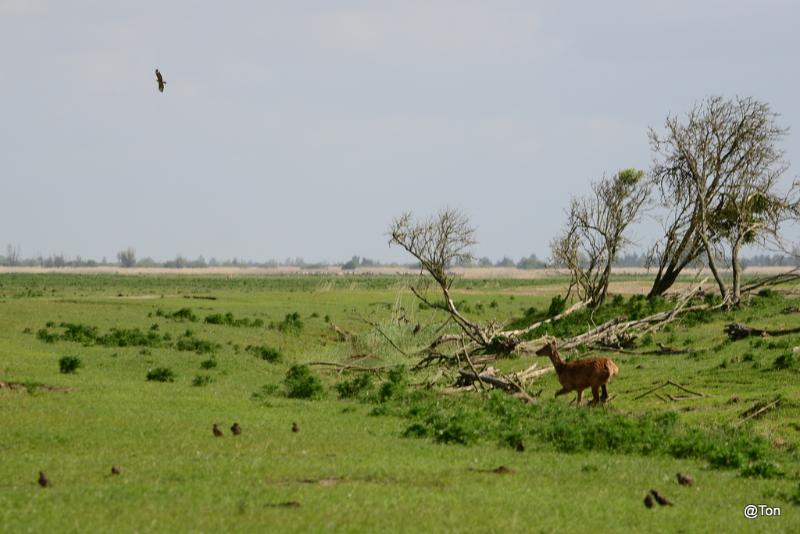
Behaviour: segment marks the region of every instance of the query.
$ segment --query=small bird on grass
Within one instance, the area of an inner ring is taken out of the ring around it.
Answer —
[[[416,335],[421,329],[421,325],[418,323],[417,322],[413,330],[413,334]]]
[[[215,423],[214,425],[213,423],[212,429],[213,435],[217,437],[222,437],[223,435],[223,433],[218,426],[219,425]]]
[[[694,480],[692,476],[688,474],[681,473],[677,473],[677,480],[680,485],[687,486],[692,486],[694,482]]]
[[[521,440],[517,442],[515,446],[515,450],[518,452],[524,452],[525,450],[525,446],[524,444]]]
[[[656,501],[661,506],[669,505],[671,506],[674,504],[656,490],[652,488],[650,492]]]
[[[297,433],[301,430],[300,429],[299,425],[295,422],[293,422],[292,425],[292,432]]]
[[[242,431],[242,430],[238,422],[235,422],[231,427],[230,429],[234,436],[235,435],[240,435]]]
[[[117,465],[112,465],[111,469],[111,473],[114,475],[120,475],[122,472],[122,468]]]
[[[649,494],[648,493],[644,499],[644,505],[648,508],[652,508],[654,504],[653,497]]]
[[[49,480],[43,471],[39,472],[38,484],[42,487],[46,487],[50,486],[50,482]]]

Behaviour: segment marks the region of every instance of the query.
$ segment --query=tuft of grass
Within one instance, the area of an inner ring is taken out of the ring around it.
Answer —
[[[773,369],[779,370],[794,369],[798,367],[798,360],[796,356],[792,353],[787,353],[779,356],[774,360],[773,365]]]
[[[148,381],[165,382],[174,382],[176,376],[174,372],[170,369],[165,367],[159,367],[148,371],[146,378]]]
[[[192,381],[192,386],[199,387],[205,386],[211,383],[214,379],[209,375],[196,375]]]
[[[212,358],[202,361],[200,365],[202,369],[209,370],[217,367],[218,363],[215,358],[212,357]]]
[[[60,372],[64,374],[68,374],[75,373],[78,368],[82,367],[82,362],[78,356],[64,356],[59,359],[59,368]]]

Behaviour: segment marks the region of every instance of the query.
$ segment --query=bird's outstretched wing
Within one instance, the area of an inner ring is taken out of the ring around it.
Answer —
[[[155,72],[157,77],[158,88],[160,92],[163,92],[166,83],[163,79],[162,75],[158,69],[157,68]]]

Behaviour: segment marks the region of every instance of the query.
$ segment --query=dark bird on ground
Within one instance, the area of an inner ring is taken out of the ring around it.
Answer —
[[[515,450],[518,452],[524,452],[525,450],[525,446],[523,442],[522,441],[518,441],[515,446]]]
[[[690,486],[693,484],[694,480],[692,476],[687,474],[681,473],[677,473],[677,480],[680,485],[686,486]]]
[[[213,435],[217,437],[222,437],[223,435],[223,433],[219,428],[217,423],[213,424],[212,429]]]
[[[119,475],[122,473],[122,469],[118,466],[117,465],[113,465],[111,468],[111,473],[114,475]]]
[[[234,436],[235,435],[240,435],[242,431],[242,430],[238,422],[235,422],[231,427],[230,429]]]
[[[644,505],[648,508],[652,508],[654,504],[653,499],[650,494],[647,494],[645,498],[644,499]]]
[[[49,480],[43,471],[39,472],[38,484],[42,487],[47,487],[51,484]]]
[[[672,505],[674,504],[656,490],[652,488],[650,492],[655,499],[658,504],[662,506],[668,505]]]
[[[292,425],[292,432],[297,433],[301,430],[300,429],[299,425],[295,422],[293,422]]]
[[[156,69],[155,72],[157,77],[158,89],[159,91],[163,93],[167,82],[163,79],[162,75],[158,69]]]
[[[416,323],[416,324],[413,330],[413,334],[417,335],[416,334],[421,330],[421,327],[419,323]]]

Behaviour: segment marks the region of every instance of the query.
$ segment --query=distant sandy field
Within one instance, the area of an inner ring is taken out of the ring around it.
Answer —
[[[397,267],[381,267],[363,268],[345,271],[337,267],[313,269],[302,269],[298,267],[281,267],[271,268],[249,267],[219,267],[174,269],[157,267],[151,268],[125,268],[104,266],[106,267],[82,268],[73,267],[53,268],[31,267],[0,267],[0,274],[9,273],[19,273],[38,274],[43,273],[88,274],[148,275],[243,276],[292,275],[334,275],[343,276],[366,275],[416,275],[420,270]],[[453,268],[452,272],[469,279],[503,278],[522,279],[541,279],[568,274],[564,269],[538,269],[526,270],[514,268],[488,267],[482,268]],[[750,267],[745,270],[745,274],[758,274],[762,275],[777,274],[793,270],[792,266],[774,267]],[[647,275],[648,271],[643,268],[615,268],[613,274]],[[685,269],[683,274],[690,275],[699,274],[697,269]]]

